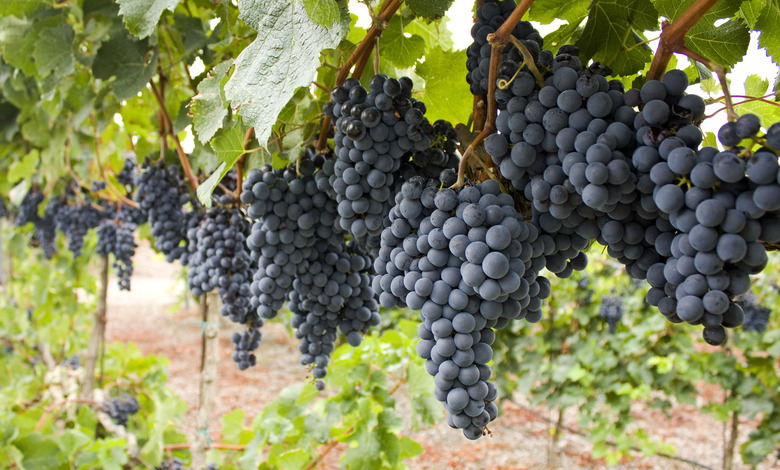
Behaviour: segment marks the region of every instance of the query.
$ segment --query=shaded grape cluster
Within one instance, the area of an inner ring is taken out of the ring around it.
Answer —
[[[744,320],[742,326],[743,329],[747,331],[753,331],[763,333],[767,328],[771,313],[771,309],[762,305],[758,304],[755,297],[751,292],[738,298],[738,302],[742,308],[744,313]]]
[[[184,207],[191,199],[180,173],[178,165],[167,165],[162,161],[156,164],[147,161],[142,166],[142,171],[138,174],[136,187],[135,200],[143,211],[147,213],[152,236],[154,237],[156,249],[165,255],[167,261],[172,262],[180,258],[187,250],[186,241],[187,233],[186,214]]]
[[[599,316],[607,322],[610,333],[615,333],[618,325],[623,317],[623,303],[621,297],[609,296],[603,297],[599,312]]]
[[[496,32],[517,6],[514,0],[488,0],[476,12],[478,20],[471,29],[471,34],[474,41],[467,49],[467,74],[466,79],[473,95],[485,95],[488,90],[488,80],[492,47],[488,41],[487,36]],[[534,56],[534,61],[538,58],[543,42],[541,36],[528,21],[520,21],[511,32]],[[510,79],[523,61],[523,57],[515,45],[509,42],[502,53],[502,61],[499,72],[499,79]]]
[[[435,182],[427,182],[421,178],[413,178],[402,186],[390,215],[391,224],[382,232],[382,246],[374,264],[377,275],[372,285],[384,307],[404,305],[420,312],[421,323],[417,353],[426,360],[426,369],[434,378],[435,394],[448,411],[448,424],[463,431],[470,440],[481,437],[485,426],[497,416],[497,409],[493,402],[497,396],[495,385],[489,381],[491,371],[487,363],[492,359],[493,328],[503,328],[512,319],[525,318],[533,323],[541,318],[542,299],[550,295],[549,283],[537,273],[544,265],[534,261],[542,256],[544,245],[538,238],[539,231],[516,211],[512,197],[501,191],[497,182],[489,180],[479,185],[470,185],[457,190],[439,189]]]
[[[326,104],[323,111],[334,123],[336,130],[334,138],[334,151],[336,158],[330,183],[336,195],[338,214],[336,226],[351,236],[365,253],[375,255],[380,243],[379,238],[395,194],[403,182],[402,167],[408,168],[407,177],[424,170],[415,170],[413,154],[417,154],[422,168],[447,167],[453,164],[448,145],[454,137],[444,123],[440,123],[438,136],[443,146],[438,149],[432,146],[436,137],[434,126],[425,118],[426,106],[411,96],[413,84],[409,77],[393,78],[380,74],[372,77],[367,91],[357,79],[349,79],[341,86],[335,88],[332,93],[333,101]]]
[[[292,313],[291,324],[296,330],[295,335],[300,340],[299,347],[302,365],[313,365],[312,375],[318,379],[325,377],[330,356],[335,348],[335,342],[340,331],[351,346],[356,347],[362,342],[362,335],[371,327],[379,324],[378,306],[371,288],[371,261],[369,257],[356,252],[354,243],[334,245],[325,240],[319,240],[315,245],[305,271],[296,276],[289,297],[288,307]]]
[[[102,410],[117,424],[123,426],[127,426],[129,416],[137,413],[140,409],[139,403],[135,397],[132,397],[127,394],[123,394],[123,396],[110,399],[103,403]]]
[[[102,221],[97,229],[97,253],[102,256],[114,255],[114,260],[112,264],[116,272],[118,280],[118,285],[120,290],[130,290],[130,280],[133,270],[133,264],[132,257],[134,257],[136,245],[133,233],[137,227],[132,223],[121,223],[116,220],[107,219]]]
[[[188,266],[188,287],[195,296],[203,295],[216,289],[222,302],[220,313],[234,322],[247,326],[248,330],[234,342],[235,348],[234,360],[243,370],[253,364],[255,360],[249,353],[259,345],[260,338],[257,329],[262,325],[262,321],[251,306],[251,284],[254,270],[249,249],[246,242],[250,227],[249,223],[239,209],[229,207],[232,203],[232,196],[224,194],[218,198],[219,204],[207,210],[197,219],[193,218],[192,226],[188,230],[188,255],[186,259]]]
[[[334,159],[325,160],[324,156],[308,150],[296,165],[277,171],[268,166],[250,172],[242,187],[241,201],[248,205],[247,214],[256,219],[247,240],[253,262],[257,267],[251,287],[252,305],[261,319],[274,318],[286,300],[292,314],[291,322],[300,341],[301,362],[314,368],[313,375],[318,378],[325,377],[328,362],[340,330],[351,344],[359,344],[363,334],[369,327],[379,323],[378,307],[370,287],[371,260],[357,248],[354,242],[347,244],[342,230],[337,224],[335,192],[330,189],[330,180],[334,173]]]
[[[702,134],[697,124],[703,119],[705,104],[699,96],[686,94],[688,79],[684,72],[672,69],[659,80],[649,80],[639,89],[624,90],[621,83],[603,78],[608,70],[595,64],[587,68],[571,58],[578,56],[576,48],[565,45],[549,64],[542,53],[537,64],[545,82],[522,70],[503,88],[496,125],[498,132],[486,138],[485,147],[502,174],[530,205],[532,223],[553,240],[545,245],[545,267],[562,278],[588,264],[583,251],[593,239],[607,247],[607,253],[625,265],[627,273],[650,284],[647,300],[671,321],[704,325],[703,337],[711,344],[721,344],[726,340],[725,328],[742,324],[743,312],[733,299],[749,290],[751,274],[759,273],[768,262],[762,242],[780,242],[780,191],[777,152],[770,144],[778,130],[762,134],[758,117],[747,114],[721,128],[718,137],[727,148],[701,147]],[[753,152],[737,145],[745,139],[764,146]]]

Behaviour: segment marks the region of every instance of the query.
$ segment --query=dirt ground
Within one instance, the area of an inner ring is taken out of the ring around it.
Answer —
[[[602,460],[590,458],[591,443],[577,434],[565,431],[559,439],[552,466],[549,459],[551,413],[544,408],[531,409],[519,395],[513,401],[499,400],[501,415],[491,426],[492,436],[472,443],[443,422],[432,428],[418,432],[404,431],[424,446],[425,453],[408,463],[411,469],[498,470],[555,469],[646,469],[691,470],[703,468],[722,469],[723,425],[689,405],[676,406],[669,419],[659,412],[637,409],[637,425],[643,428],[653,437],[673,445],[677,450],[677,456],[702,464],[695,465],[664,457],[637,457],[610,467]],[[177,265],[169,265],[143,243],[137,252],[131,292],[120,292],[112,281],[108,295],[109,301],[107,337],[109,341],[133,342],[146,354],[158,354],[170,360],[169,385],[191,406],[186,418],[186,429],[193,437],[197,412],[201,328],[196,305],[191,301],[188,308],[181,300],[185,285]],[[246,371],[238,371],[230,358],[233,348],[229,338],[233,328],[224,322],[220,331],[220,358],[218,394],[212,422],[219,423],[221,417],[237,408],[245,409],[249,421],[286,386],[304,381],[308,371],[292,359],[298,355],[295,339],[278,323],[264,326],[262,352],[258,357],[258,365]],[[317,467],[321,469],[338,469],[338,447]],[[780,469],[780,461],[770,457],[759,469]],[[574,425],[577,421],[576,410],[564,416],[565,422]],[[211,426],[212,439],[218,443],[219,427]],[[744,422],[740,443],[745,439],[749,422]],[[751,468],[736,464],[735,469]],[[702,390],[707,396],[715,391]]]

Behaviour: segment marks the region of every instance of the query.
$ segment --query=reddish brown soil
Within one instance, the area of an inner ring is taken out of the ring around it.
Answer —
[[[134,342],[144,354],[159,354],[169,360],[169,386],[190,405],[183,430],[193,436],[197,409],[201,338],[197,304],[190,301],[189,308],[181,301],[184,285],[178,265],[170,265],[143,244],[136,257],[136,270],[132,279],[132,293],[119,292],[113,282],[109,291],[108,341]],[[491,426],[492,436],[472,443],[442,422],[431,429],[415,432],[408,429],[404,432],[425,446],[425,453],[408,463],[411,469],[495,470],[556,469],[609,469],[605,461],[591,458],[592,444],[581,436],[568,432],[561,435],[554,454],[555,462],[549,463],[550,423],[541,416],[553,419],[554,413],[542,408],[531,409],[523,398],[517,395],[515,404],[506,400],[500,403],[502,415]],[[220,334],[220,360],[218,393],[211,428],[212,440],[219,442],[219,418],[237,408],[245,410],[248,422],[285,387],[306,380],[307,370],[297,364],[296,342],[280,324],[268,324],[263,331],[263,343],[257,366],[242,372],[236,369],[230,358],[233,349],[229,337],[234,327],[223,321]],[[671,417],[636,406],[637,426],[643,428],[655,438],[674,445],[677,455],[720,470],[724,425],[690,405],[679,405],[672,410]],[[638,453],[633,460],[624,460],[611,469],[636,469],[693,470],[701,467],[662,457],[640,457]],[[317,468],[324,469],[338,468],[338,458],[344,447],[338,445]],[[715,388],[704,385],[700,401],[722,399]],[[759,469],[780,469],[780,462],[771,457]],[[576,409],[565,414],[565,424],[576,426]],[[744,422],[740,443],[746,438],[749,423]],[[734,469],[747,469],[749,466],[735,465]],[[408,410],[400,409],[401,414],[409,415]]]

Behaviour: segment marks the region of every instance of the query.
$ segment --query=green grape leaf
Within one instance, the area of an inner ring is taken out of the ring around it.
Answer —
[[[686,35],[685,42],[690,49],[708,59],[725,66],[731,67],[743,58],[749,44],[749,30],[744,19],[736,18],[718,26],[714,24],[718,19],[729,18],[740,10],[743,0],[720,0],[711,8]],[[696,0],[656,0],[655,5],[659,13],[673,22],[693,4]]]
[[[547,34],[544,38],[545,49],[548,49],[555,53],[562,45],[575,43],[581,35],[583,30],[583,26],[580,26],[587,16],[583,15],[582,17],[575,20],[570,23],[564,24],[557,29]]]
[[[700,22],[711,24],[718,19],[730,17],[739,10],[745,0],[718,0],[712,7],[702,18]],[[654,4],[659,14],[673,22],[691,6],[695,3],[696,0],[654,0]]]
[[[107,80],[112,77],[116,78],[110,84],[118,99],[123,100],[131,98],[144,88],[156,72],[157,62],[157,53],[149,47],[148,40],[137,40],[122,30],[118,35],[102,44],[93,63],[93,73],[96,78]]]
[[[272,459],[272,463],[280,468],[295,470],[301,470],[311,461],[311,457],[307,451],[303,449],[294,449],[277,455]]]
[[[652,3],[648,0],[594,0],[591,5],[589,16],[581,36],[577,42],[582,52],[581,58],[585,60],[591,58],[612,67],[616,75],[629,75],[641,70],[644,64],[651,57],[643,47],[637,45],[636,35],[630,34],[634,31],[640,32],[657,29],[658,23],[658,15]]]
[[[245,151],[243,141],[245,133],[245,129],[241,120],[237,120],[233,127],[215,138],[211,143],[212,148],[215,150],[219,164],[210,177],[205,181],[199,185],[196,191],[199,201],[209,209],[212,205],[211,200],[211,196],[217,185],[225,175],[233,166],[240,156],[244,155]]]
[[[56,1],[52,0],[3,0],[0,4],[0,17],[9,16],[15,16],[21,18],[40,9],[53,5]]]
[[[330,27],[335,22],[339,20],[340,14],[339,7],[335,0],[302,0],[304,7],[309,18],[315,24],[326,27]]]
[[[532,5],[529,11],[528,20],[538,22],[542,24],[547,24],[551,23],[557,19],[564,20],[570,24],[579,25],[582,18],[586,16],[588,12],[589,0],[571,0],[567,1],[553,0],[536,0]]]
[[[75,36],[73,28],[69,24],[62,23],[57,26],[44,29],[41,31],[33,49],[33,58],[36,64],[38,75],[43,77],[53,72],[56,76],[61,77],[72,74],[75,69],[75,57],[72,45]]]
[[[765,7],[768,0],[747,0],[742,2],[739,9],[740,16],[744,18],[751,29],[755,29],[757,21]]]
[[[270,0],[239,0],[240,19],[258,31],[257,38],[241,52],[235,61],[235,71],[225,87],[225,95],[243,118],[246,124],[255,128],[257,138],[262,146],[266,143],[279,113],[292,96],[298,87],[310,85],[320,63],[320,52],[324,49],[336,47],[346,32],[344,15],[330,29],[312,23],[299,0],[281,2]]]
[[[420,444],[412,439],[408,437],[401,437],[399,441],[398,441],[400,453],[399,457],[404,460],[415,457],[422,454],[424,451],[424,447]]]
[[[696,24],[688,33],[685,40],[686,44],[691,50],[716,63],[725,66],[730,67],[742,60],[747,50],[750,39],[750,32],[744,20],[738,17],[718,26],[701,21]]]
[[[754,74],[747,77],[744,83],[745,91],[745,95],[755,97],[760,97],[764,95],[768,89],[769,84],[768,80],[764,79],[758,75]]]
[[[27,34],[31,31],[32,23],[26,19],[20,19],[13,16],[0,17],[0,53],[4,61],[10,65],[23,71],[25,75],[33,76],[36,70],[32,55],[35,44],[35,38],[33,34]]]
[[[425,54],[426,44],[425,40],[421,36],[414,34],[406,37],[401,17],[397,15],[390,20],[379,41],[379,51],[380,57],[386,59],[398,68],[407,68],[411,67]]]
[[[232,64],[232,59],[215,66],[211,74],[200,82],[197,89],[199,93],[193,97],[190,106],[190,111],[192,115],[193,128],[201,143],[207,143],[223,125],[225,119],[228,115],[228,105],[222,89],[223,83]]]
[[[469,91],[468,83],[464,80],[456,80],[452,78],[466,76],[466,50],[456,51],[446,51],[438,47],[427,53],[425,62],[418,64],[414,72],[426,81],[422,99],[429,105],[426,115],[431,122],[440,119],[444,119],[454,124],[467,122],[472,108],[473,98]]]
[[[134,35],[141,39],[150,35],[154,30],[164,10],[168,10],[173,11],[179,0],[116,0],[120,7],[119,13],[123,16],[123,20],[128,30]]]
[[[12,163],[6,177],[8,181],[13,183],[21,179],[26,179],[33,175],[36,170],[38,163],[40,160],[40,156],[37,149],[33,149],[21,158],[23,159],[16,162]]]
[[[23,463],[25,470],[46,470],[58,467],[58,460],[59,448],[55,442],[43,439],[39,433],[31,433],[14,441],[14,446],[20,450],[24,456]]]
[[[777,26],[780,25],[780,2],[777,0],[770,0],[757,20],[754,28],[761,31],[759,41],[760,46],[766,48],[767,52],[773,59],[775,63],[780,62],[780,28]]]
[[[405,4],[415,15],[424,17],[426,18],[435,19],[443,16],[455,0],[406,0]]]
[[[227,414],[222,417],[222,441],[229,444],[237,444],[240,442],[240,438],[243,431],[243,424],[245,417],[244,411],[240,409],[237,409]]]
[[[653,50],[645,43],[645,38],[639,35],[636,31],[632,30],[626,42],[627,49],[625,53],[615,55],[610,64],[614,71],[641,71],[647,63],[652,61]]]
[[[446,49],[451,49],[454,44],[451,31],[446,27],[449,21],[447,16],[436,22],[429,22],[420,18],[416,18],[408,23],[404,27],[404,31],[410,34],[420,36],[425,40],[426,46],[426,52],[437,46]]]

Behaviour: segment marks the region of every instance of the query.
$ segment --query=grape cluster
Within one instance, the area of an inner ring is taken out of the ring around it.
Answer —
[[[258,328],[262,325],[262,321],[251,307],[251,284],[254,270],[249,249],[246,242],[250,226],[240,210],[227,207],[232,203],[232,196],[223,195],[218,198],[219,204],[205,211],[202,217],[188,217],[191,225],[188,230],[188,255],[182,258],[188,263],[188,286],[193,295],[199,296],[217,289],[222,303],[220,313],[234,322],[248,326],[248,330],[235,341],[235,352],[233,358],[242,370],[254,364],[255,359],[249,353],[258,347],[260,339]]]
[[[135,157],[133,154],[128,154],[125,158],[122,170],[116,176],[117,181],[121,184],[127,186],[133,186],[135,185],[138,173]]]
[[[124,393],[122,397],[113,398],[103,403],[102,410],[117,424],[126,427],[129,416],[137,413],[140,409],[139,403],[135,397],[132,397]]]
[[[616,329],[622,318],[623,314],[623,303],[621,297],[609,296],[604,296],[601,305],[599,312],[599,316],[607,322],[610,333],[615,333]]]
[[[546,267],[560,277],[567,277],[573,270],[584,268],[588,260],[582,252],[594,238],[637,279],[646,279],[651,286],[646,299],[671,321],[703,324],[705,341],[720,345],[726,337],[724,328],[741,325],[743,313],[733,299],[750,288],[749,275],[759,273],[768,261],[762,242],[780,242],[780,193],[777,152],[770,142],[776,140],[780,127],[761,135],[758,117],[746,115],[720,129],[718,137],[728,150],[700,147],[703,135],[697,125],[704,116],[705,102],[698,96],[685,94],[689,78],[680,70],[668,71],[661,80],[649,80],[641,88],[624,91],[621,83],[603,78],[607,70],[595,64],[585,69],[575,58],[579,51],[568,45],[547,65],[546,53],[538,56],[544,82],[521,70],[502,91],[496,126],[499,132],[486,138],[485,147],[502,174],[524,197],[531,209],[531,222],[539,228],[542,237],[552,237],[545,247]],[[738,146],[744,138],[764,146],[753,152]]]
[[[762,241],[777,241],[776,229],[780,195],[777,176],[779,167],[775,150],[765,146],[754,152],[738,146],[742,139],[767,144],[766,136],[759,137],[760,122],[756,116],[747,114],[723,126],[718,133],[719,140],[728,148],[722,152],[713,147],[704,147],[695,151],[679,144],[652,168],[662,167],[666,175],[653,194],[659,214],[667,216],[674,229],[665,263],[656,265],[652,273],[648,271],[648,281],[656,289],[648,294],[648,300],[672,320],[704,325],[704,338],[711,344],[722,344],[726,339],[725,327],[736,327],[743,323],[745,314],[735,298],[750,290],[750,275],[760,273],[769,261]],[[661,145],[675,138],[664,139]]]
[[[256,220],[247,241],[252,260],[258,266],[251,286],[252,304],[261,319],[274,318],[286,299],[293,314],[291,322],[300,341],[301,361],[304,365],[314,364],[314,377],[324,378],[330,354],[334,348],[339,329],[351,344],[359,344],[363,331],[379,323],[378,308],[370,288],[370,260],[356,250],[354,243],[346,245],[343,231],[337,226],[335,193],[328,190],[335,165],[333,158],[326,161],[322,155],[307,151],[296,166],[274,171],[269,165],[250,172],[242,187],[241,201],[248,205],[247,214]]]
[[[418,353],[426,360],[426,369],[434,378],[436,398],[445,403],[450,426],[461,429],[469,439],[481,438],[485,426],[496,417],[497,409],[492,402],[497,396],[495,385],[489,381],[491,371],[487,364],[492,357],[493,328],[504,328],[512,318],[524,318],[532,322],[541,319],[542,299],[550,295],[549,283],[537,273],[544,265],[534,261],[542,256],[544,245],[538,239],[539,231],[516,211],[512,197],[501,193],[498,183],[489,180],[479,185],[462,187],[459,191],[440,189],[420,178],[413,178],[404,184],[396,197],[396,204],[390,214],[391,225],[382,232],[382,246],[374,265],[377,274],[373,286],[383,306],[406,305],[418,311],[423,322],[419,329]]]
[[[743,329],[747,331],[755,331],[761,333],[765,331],[768,325],[771,312],[771,309],[758,304],[755,297],[751,292],[738,298],[738,302],[742,308],[744,313],[744,320],[742,326]]]
[[[312,251],[312,256],[306,264],[306,270],[296,276],[289,297],[288,307],[292,313],[291,324],[296,330],[295,337],[300,339],[299,350],[302,354],[300,362],[304,365],[313,365],[312,375],[318,379],[325,377],[330,355],[334,349],[338,331],[345,335],[348,343],[355,348],[361,343],[363,333],[380,322],[377,303],[370,285],[371,279],[369,272],[372,263],[368,256],[356,253],[354,243],[334,245],[325,240],[318,240]]]
[[[254,307],[262,319],[274,318],[286,299],[296,275],[305,271],[305,263],[311,256],[312,247],[317,239],[329,240],[333,244],[339,243],[344,237],[334,232],[335,210],[335,201],[331,200],[326,193],[320,190],[318,181],[327,176],[320,170],[324,160],[322,156],[310,152],[303,156],[298,166],[299,176],[295,167],[275,171],[268,165],[259,170],[250,171],[242,188],[241,201],[249,205],[247,212],[250,218],[258,220],[253,224],[247,243],[252,253],[252,259],[258,266],[251,288]]]
[[[119,290],[130,290],[130,280],[133,270],[133,264],[132,257],[134,257],[136,245],[133,233],[136,227],[133,223],[119,223],[115,220],[104,219],[100,224],[97,230],[97,253],[102,256],[114,255],[114,259],[113,266],[116,270],[118,281]]]
[[[54,216],[58,208],[56,198],[52,200],[48,203],[43,217],[40,216],[38,212],[40,204],[44,201],[44,195],[37,187],[33,187],[27,193],[20,204],[17,216],[14,221],[16,226],[22,226],[28,224],[32,224],[34,229],[33,237],[33,241],[41,246],[46,258],[51,258],[56,251],[55,239],[56,235],[56,223]]]
[[[256,357],[252,352],[258,348],[261,340],[261,333],[258,327],[251,327],[242,333],[236,332],[232,333],[231,340],[234,345],[234,352],[231,359],[236,363],[239,370],[244,370],[252,366],[256,365]]]
[[[183,470],[184,468],[183,461],[178,457],[173,457],[168,459],[163,460],[160,466],[155,468],[155,470]]]
[[[147,213],[152,235],[155,240],[155,248],[164,254],[168,263],[178,259],[187,251],[186,242],[187,234],[186,215],[183,206],[191,200],[180,174],[179,166],[175,165],[166,166],[164,162],[154,164],[147,161],[142,166],[143,171],[138,174],[135,200],[143,211]]]
[[[488,0],[477,11],[477,21],[471,29],[471,34],[474,41],[467,49],[467,67],[468,73],[466,77],[472,94],[477,95],[486,94],[488,89],[488,79],[492,47],[487,38],[489,34],[495,33],[517,6],[514,0]],[[534,55],[535,59],[540,52],[543,43],[541,35],[534,29],[530,22],[520,21],[511,33],[516,38]],[[524,59],[514,44],[508,43],[502,54],[502,61],[499,75],[500,79],[510,79]]]
[[[375,255],[380,243],[379,239],[395,193],[402,182],[399,170],[408,163],[415,152],[425,152],[417,159],[426,165],[431,161],[431,147],[434,136],[434,128],[425,117],[425,104],[411,97],[413,82],[407,77],[396,79],[380,74],[372,77],[367,91],[356,79],[349,79],[341,86],[335,88],[332,93],[333,101],[326,104],[322,110],[335,123],[334,150],[337,158],[329,184],[335,192],[338,205],[337,227],[351,235],[365,253]],[[435,161],[446,164],[444,157],[448,152],[443,151]]]
[[[94,206],[89,198],[85,197],[82,201],[73,201],[73,204],[62,204],[54,217],[57,229],[64,234],[67,240],[68,249],[73,253],[74,258],[79,257],[82,250],[84,238],[89,230],[98,226],[103,216],[100,210]]]

